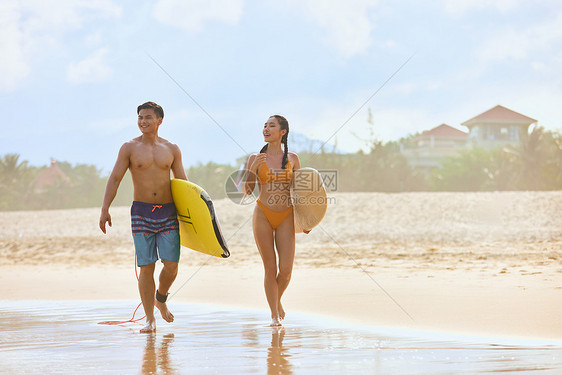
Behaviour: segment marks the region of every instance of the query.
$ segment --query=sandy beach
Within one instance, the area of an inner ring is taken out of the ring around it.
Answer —
[[[292,311],[330,317],[367,326],[389,326],[480,335],[562,339],[562,192],[503,192],[499,193],[335,193],[324,221],[308,235],[297,234],[297,253],[292,281],[284,299],[289,321]],[[0,212],[0,219],[5,229],[0,236],[0,280],[5,287],[1,300],[138,300],[134,266],[134,253],[129,226],[129,207],[113,207],[111,211],[114,226],[103,236],[97,225],[99,212],[97,208],[87,209],[23,212]],[[187,249],[183,250],[178,279],[172,289],[171,306],[175,302],[204,303],[267,310],[262,284],[262,265],[252,237],[251,222],[252,204],[240,206],[226,199],[213,202],[232,256],[225,260],[204,255]]]
[[[128,322],[139,303],[128,207],[112,207],[113,226],[105,236],[98,228],[99,209],[89,209],[0,213],[4,230],[0,236],[0,281],[4,287],[0,303],[0,370],[12,374],[236,374],[257,373],[280,374],[431,374],[522,373],[559,374],[562,364],[562,192],[517,192],[509,193],[482,193],[334,194],[324,221],[308,235],[297,234],[296,257],[292,281],[283,299],[287,316],[281,328],[269,328],[269,314],[263,289],[262,265],[253,240],[251,225],[252,204],[239,206],[226,199],[213,202],[232,255],[226,260],[183,249],[178,278],[172,288],[168,304],[176,319],[170,325],[157,316],[157,333],[149,335],[138,333],[144,321]],[[97,324],[116,320],[120,325]],[[133,318],[142,318],[142,308]]]

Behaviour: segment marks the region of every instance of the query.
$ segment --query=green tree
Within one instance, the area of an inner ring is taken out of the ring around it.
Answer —
[[[562,189],[562,133],[548,132],[547,135],[547,148],[546,152],[548,156],[548,160],[544,166],[544,175],[552,189],[556,189],[557,190]]]
[[[492,184],[494,166],[492,161],[491,152],[481,148],[461,151],[459,155],[445,158],[440,168],[433,171],[430,177],[430,182],[433,190],[442,191],[476,191],[491,190]]]
[[[498,172],[506,175],[508,174],[512,176],[509,186],[514,189],[521,190],[545,190],[560,189],[562,180],[561,172],[562,164],[562,149],[560,143],[560,135],[552,132],[546,131],[541,127],[535,127],[521,142],[518,146],[510,146],[498,151],[498,159],[504,159],[505,163]]]
[[[362,176],[363,191],[398,192],[408,190],[414,190],[413,182],[415,179],[413,170],[409,165],[406,159],[400,152],[400,148],[398,142],[389,142],[385,143],[379,140],[371,140],[370,152],[363,157],[361,177]]]
[[[62,184],[62,192],[64,196],[62,199],[62,206],[66,208],[93,207],[100,205],[104,190],[104,181],[101,176],[101,171],[93,165],[83,164],[77,164],[73,166],[67,162],[58,162],[59,168],[69,177],[70,182],[66,184]]]
[[[20,161],[20,154],[7,154],[0,158],[0,210],[7,210],[24,208],[32,190],[32,184],[35,168],[30,168],[27,161]]]
[[[546,156],[542,147],[545,142],[544,132],[541,127],[535,127],[530,134],[523,139],[517,152],[518,154],[520,166],[519,179],[519,187],[528,190],[538,190],[544,187],[541,174],[542,165],[546,160]]]
[[[206,164],[199,163],[198,165],[190,167],[187,171],[187,176],[190,181],[200,186],[209,194],[212,199],[220,199],[226,197],[225,187],[228,177],[239,168],[228,165],[210,162]]]

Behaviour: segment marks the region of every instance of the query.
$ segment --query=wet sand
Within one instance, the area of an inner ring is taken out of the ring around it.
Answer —
[[[257,373],[280,374],[358,374],[363,373],[424,374],[525,373],[556,374],[562,371],[562,341],[512,339],[438,334],[418,331],[373,327],[369,328],[347,325],[338,321],[302,314],[294,314],[291,323],[282,328],[271,328],[260,310],[226,308],[212,305],[174,304],[177,323],[160,326],[156,334],[138,334],[141,323],[127,323],[117,326],[98,325],[99,321],[129,316],[135,301],[3,301],[0,313],[4,317],[1,321],[0,358],[3,372],[16,375],[30,373],[53,374],[192,374],[240,374]]]
[[[289,324],[293,312],[307,313],[365,326],[385,326],[479,335],[538,338],[562,339],[562,299],[557,284],[534,277],[527,279],[517,276],[490,279],[488,275],[472,275],[455,272],[458,278],[451,279],[451,273],[445,271],[422,274],[396,274],[391,270],[366,273],[359,269],[337,269],[297,266],[284,300]],[[5,267],[0,276],[0,284],[16,286],[5,288],[3,298],[9,300],[49,299],[53,300],[139,300],[134,269],[131,265],[115,267],[45,267],[31,266]],[[269,315],[263,289],[261,265],[235,266],[209,257],[199,265],[184,265],[170,292],[170,303],[201,303],[235,307],[261,309],[265,320]]]

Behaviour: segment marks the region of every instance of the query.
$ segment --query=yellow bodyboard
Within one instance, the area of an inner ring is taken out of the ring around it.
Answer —
[[[178,179],[171,179],[171,185],[172,195],[176,207],[179,225],[180,241],[182,246],[207,254],[222,258],[226,258],[230,256],[229,250],[222,234],[212,201],[203,188],[191,182]]]

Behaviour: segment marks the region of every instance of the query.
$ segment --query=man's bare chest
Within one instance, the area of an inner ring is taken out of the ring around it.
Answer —
[[[160,169],[169,170],[173,162],[173,155],[166,147],[139,147],[132,153],[130,160],[130,168],[138,170],[151,169],[155,168]]]

